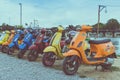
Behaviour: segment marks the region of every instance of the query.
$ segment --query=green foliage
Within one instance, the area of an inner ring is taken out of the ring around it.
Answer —
[[[115,19],[109,19],[105,26],[107,28],[105,29],[111,30],[115,30],[120,29],[120,25],[118,21]]]
[[[100,29],[104,29],[105,25],[106,24],[100,23],[99,22],[99,27]],[[93,25],[94,28],[98,28],[98,23],[94,24],[96,25]]]
[[[25,28],[21,25],[17,25],[16,28],[18,29],[22,29]]]
[[[99,29],[102,30],[116,30],[120,29],[120,25],[118,21],[117,20],[112,18],[113,19],[109,19],[106,24],[100,23],[99,24]],[[98,23],[97,23],[93,25],[94,28],[98,28]]]

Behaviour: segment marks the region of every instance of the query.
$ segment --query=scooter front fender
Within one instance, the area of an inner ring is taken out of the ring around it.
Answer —
[[[49,52],[55,52],[53,53],[57,54],[56,48],[52,46],[50,46],[46,47],[43,51],[44,53]]]
[[[70,49],[72,50],[67,51],[69,52],[63,53],[63,55],[64,57],[71,56],[77,55],[75,56],[81,57],[78,51],[74,50]]]

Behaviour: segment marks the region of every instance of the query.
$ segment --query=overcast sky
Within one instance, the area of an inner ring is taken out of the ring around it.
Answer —
[[[33,20],[37,20],[40,26],[43,27],[51,27],[56,26],[60,24],[64,26],[65,27],[70,24],[77,25],[88,24],[92,25],[97,23],[97,19],[98,5],[107,5],[107,13],[105,13],[105,9],[104,8],[101,12],[101,22],[106,23],[110,18],[114,18],[120,21],[120,0],[0,0],[0,26],[2,23],[6,23],[12,25],[19,25],[20,23],[20,7],[19,3],[22,3],[23,10],[22,11],[23,17],[22,21],[23,25],[26,23],[30,24],[31,21],[33,24]]]

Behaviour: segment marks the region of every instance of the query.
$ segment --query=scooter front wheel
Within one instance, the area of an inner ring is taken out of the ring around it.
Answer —
[[[38,56],[38,52],[34,50],[30,50],[27,56],[27,59],[30,61],[35,61],[36,60]]]
[[[52,52],[47,52],[49,53],[44,53],[43,55],[42,62],[44,66],[49,66],[49,67],[53,65],[55,62],[55,54]]]
[[[2,45],[0,43],[0,52],[2,49]]]
[[[12,55],[14,52],[14,47],[10,47],[12,48],[8,48],[7,54],[10,55]]]
[[[18,58],[23,58],[25,53],[25,50],[19,50],[18,54]]]
[[[9,49],[10,48],[6,45],[3,45],[2,47],[2,51],[3,53],[7,53]]]
[[[68,56],[70,57],[66,57],[63,62],[63,69],[64,73],[68,75],[72,75],[76,73],[78,69],[80,64],[77,56]]]

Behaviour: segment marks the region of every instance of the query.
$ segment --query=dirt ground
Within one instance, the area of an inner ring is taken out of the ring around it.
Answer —
[[[120,57],[116,59],[115,60],[115,61],[113,65],[112,66],[112,71],[107,71],[105,72],[101,71],[101,66],[100,68],[99,66],[97,71],[95,70],[95,66],[88,66],[84,65],[80,66],[78,71],[78,75],[81,75],[79,76],[84,78],[85,77],[94,78],[96,80],[120,80]]]
[[[96,80],[120,80],[120,57],[116,58],[113,65],[112,66],[112,71],[103,71],[105,72],[101,71],[101,67],[99,65],[98,70],[95,70],[95,66],[85,65],[81,65],[78,70],[77,72],[77,76],[78,75],[82,78],[87,78],[85,77],[90,78],[92,78]],[[55,65],[54,63],[53,67],[50,67],[57,70],[62,70],[62,64],[63,60],[56,60]],[[37,60],[36,62],[41,62],[41,60],[42,56],[40,56]]]
[[[82,78],[87,78],[85,77],[90,78],[92,78],[96,80],[120,80],[120,57],[116,59],[115,60],[113,66],[112,64],[112,69],[111,70],[113,71],[101,71],[101,67],[99,65],[98,70],[95,70],[95,66],[86,65],[82,65],[80,66],[78,72],[77,70],[77,75],[78,75]],[[61,68],[62,64],[63,61],[58,61],[60,60],[56,61],[52,68],[59,70],[62,70],[62,66]]]

